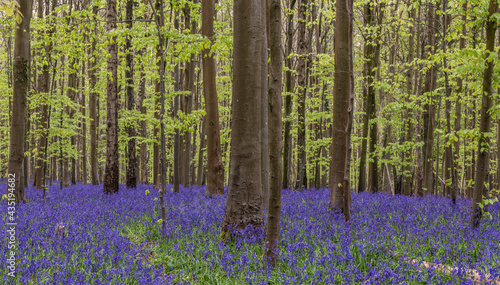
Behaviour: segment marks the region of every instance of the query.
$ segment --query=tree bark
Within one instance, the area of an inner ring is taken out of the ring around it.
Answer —
[[[215,51],[211,52],[211,49],[206,48],[202,52],[203,78],[203,91],[205,99],[205,106],[206,110],[205,125],[204,131],[206,131],[207,137],[207,175],[208,179],[207,184],[207,195],[210,196],[224,193],[224,170],[222,162],[222,156],[220,140],[220,131],[218,103],[216,84],[216,64],[214,55]],[[202,0],[202,35],[208,38],[213,44],[214,38],[214,13],[215,7],[214,0]],[[198,175],[198,182],[202,176]]]
[[[412,84],[414,73],[414,63],[413,63],[415,56],[415,42],[414,38],[415,28],[413,24],[410,24],[409,30],[408,55],[408,64],[409,64],[407,72],[407,103],[410,103],[410,97],[413,93],[413,89]],[[403,176],[404,178],[403,187],[403,191],[404,195],[410,196],[412,194],[411,179],[411,174],[413,169],[412,160],[412,146],[404,153],[405,159],[405,163]],[[406,108],[408,117],[406,121],[408,126],[405,139],[408,144],[412,143],[414,128],[411,117],[410,112],[410,108]],[[415,21],[415,9],[410,10],[410,18]]]
[[[138,166],[136,154],[136,138],[135,140],[136,133],[135,126],[133,126],[133,122],[128,122],[126,129],[128,136],[127,158],[128,162],[126,173],[126,184],[127,188],[136,188],[137,184],[137,170]],[[129,112],[135,111],[134,80],[134,60],[132,48],[132,40],[131,36],[127,36],[125,45],[126,57],[126,67],[125,71],[126,91],[127,108]],[[133,16],[134,0],[127,0],[126,5],[126,11],[127,27],[129,31],[132,31],[133,23]]]
[[[471,224],[474,230],[478,227],[482,216],[482,210],[478,206],[481,202],[485,193],[488,174],[489,174],[489,146],[490,140],[488,135],[491,127],[491,115],[490,110],[493,106],[492,89],[492,84],[494,64],[494,59],[488,60],[490,53],[494,53],[496,25],[496,20],[492,17],[498,11],[498,2],[495,0],[490,0],[489,7],[489,15],[486,20],[486,55],[485,53],[486,68],[483,74],[482,99],[480,123],[479,128],[478,149],[476,163],[476,175],[474,184],[473,203],[472,207]]]
[[[23,185],[21,184],[22,168],[24,153],[24,141],[26,106],[27,94],[29,87],[30,40],[30,24],[32,12],[32,0],[21,0],[19,10],[23,16],[22,23],[16,23],[14,49],[13,72],[13,89],[12,112],[9,150],[8,177],[15,179],[14,192],[15,202],[26,201]],[[8,196],[10,185],[6,189]]]
[[[281,4],[280,0],[269,0],[269,36],[270,58],[269,91],[269,149],[270,159],[269,208],[267,218],[266,241],[265,256],[272,267],[275,267],[278,255],[278,247],[280,224],[281,207],[282,159],[283,144],[282,133],[282,104],[281,100],[282,84],[282,69],[283,61],[281,51],[282,46],[281,41]]]
[[[147,123],[146,118],[147,110],[144,104],[144,100],[146,99],[146,81],[144,68],[141,64],[140,73],[140,79],[138,95],[138,109],[141,113],[142,117],[140,121],[140,134],[143,139],[147,139]],[[140,183],[144,184],[148,184],[148,174],[149,176],[148,167],[148,159],[147,144],[143,141],[140,147]],[[146,48],[143,48],[142,55],[146,54]]]
[[[106,163],[103,191],[106,194],[118,193],[119,181],[118,143],[118,111],[119,107],[117,87],[117,72],[118,60],[117,58],[118,48],[115,37],[108,45],[107,49],[110,56],[107,61],[107,70],[108,74],[107,83],[107,140]],[[108,32],[110,32],[116,28],[116,20],[117,16],[116,11],[116,0],[107,0],[106,13],[106,18],[107,22],[106,27]]]
[[[336,19],[334,45],[335,47],[335,68],[334,91],[333,108],[331,162],[335,162],[330,164],[330,208],[334,210],[345,210],[344,214],[347,218],[349,214],[344,205],[344,200],[349,195],[349,190],[344,187],[344,180],[347,172],[346,165],[347,154],[349,146],[347,145],[348,141],[349,114],[351,90],[351,84],[345,84],[351,82],[349,53],[350,45],[349,43],[351,11],[349,11],[349,0],[337,0],[336,5]]]
[[[292,148],[291,143],[290,128],[291,130],[291,120],[290,116],[292,108],[291,93],[293,89],[292,84],[293,84],[292,75],[292,60],[290,56],[293,49],[293,23],[294,13],[288,13],[287,24],[286,42],[285,63],[286,68],[285,77],[285,91],[284,122],[283,165],[283,188],[289,188],[291,160],[290,162]],[[293,10],[296,2],[296,0],[290,0],[290,4],[287,10]]]
[[[446,55],[443,59],[443,62],[445,71],[445,85],[446,101],[445,106],[446,120],[446,124],[448,136],[446,137],[445,144],[445,183],[446,193],[451,193],[451,197],[454,204],[456,204],[458,183],[454,166],[453,145],[449,141],[450,135],[452,134],[451,123],[451,89],[449,85],[448,72],[447,73],[448,65],[447,58]],[[443,46],[443,51],[445,55],[447,52],[447,47],[448,43],[446,40],[446,36],[449,23],[449,16],[445,13],[443,16],[444,25]],[[447,11],[448,4],[448,0],[443,0],[443,11]]]
[[[432,163],[434,159],[434,135],[435,113],[435,97],[432,93],[435,88],[435,83],[436,69],[434,65],[427,70],[426,74],[424,92],[428,98],[428,102],[425,107],[426,111],[424,115],[424,133],[425,150],[423,156],[423,185],[424,195],[426,195],[433,192],[433,180],[434,176]],[[434,49],[435,39],[434,34],[435,32],[433,27],[436,25],[435,16],[435,10],[433,6],[429,4],[427,14],[427,46],[429,47],[427,56],[430,56]]]
[[[90,39],[91,43],[91,58],[89,58],[88,67],[88,72],[90,88],[89,105],[90,127],[89,129],[90,133],[90,155],[91,177],[91,181],[93,186],[99,184],[98,168],[99,168],[98,160],[97,155],[98,146],[97,141],[97,127],[99,123],[98,120],[97,107],[97,100],[98,94],[95,89],[97,82],[97,78],[95,69],[97,65],[97,57],[95,53],[97,44],[97,27],[94,27],[93,34]],[[93,6],[92,9],[94,20],[97,15],[98,6]]]
[[[262,105],[262,123],[261,156],[262,164],[261,168],[262,176],[262,185],[263,205],[267,215],[269,200],[269,173],[270,169],[269,144],[269,132],[268,125],[269,117],[268,80],[268,45],[267,41],[268,33],[268,22],[267,15],[268,5],[267,0],[261,0],[262,10],[262,18],[261,18],[263,30],[262,42],[261,67],[262,68],[261,75],[262,85],[261,89],[262,93],[262,97],[261,101]]]
[[[44,151],[47,144],[48,130],[47,126],[49,107],[47,102],[49,93],[49,64],[52,44],[50,42],[49,44],[45,44],[41,47],[45,49],[43,62],[44,62],[38,77],[38,93],[42,94],[43,101],[40,108],[41,110],[41,116],[40,127],[41,131],[38,143],[35,171],[35,188],[40,189],[42,188],[44,183],[43,170],[46,163],[44,159]],[[39,19],[43,18],[43,8],[42,1],[39,1],[38,14]],[[47,0],[46,5],[46,10],[45,15],[49,15],[49,4]],[[47,36],[47,32],[40,31],[42,37]]]
[[[251,224],[255,230],[263,230],[263,206],[261,169],[262,109],[262,97],[257,95],[262,93],[262,69],[251,67],[261,66],[262,58],[263,31],[262,22],[263,13],[261,0],[234,0],[234,38],[233,67],[234,72],[232,102],[231,151],[229,189],[224,219],[222,223],[222,236],[225,240],[232,235],[231,226],[241,231]]]
[[[185,63],[184,78],[184,90],[190,93],[183,96],[183,110],[186,115],[189,115],[192,111],[193,98],[194,90],[194,81],[195,57],[192,53],[189,60]],[[182,175],[181,179],[182,183],[185,187],[189,186],[190,170],[190,164],[191,136],[191,132],[185,131],[182,136],[183,137],[182,158]],[[191,20],[191,14],[190,4],[186,3],[184,10],[185,28],[190,30],[192,35],[196,33],[196,22]]]
[[[299,190],[307,186],[305,182],[305,176],[307,175],[306,166],[306,131],[305,118],[306,102],[307,84],[306,71],[307,49],[308,44],[306,40],[306,26],[307,18],[306,14],[309,0],[300,0],[298,10],[298,26],[297,47],[298,51],[297,76],[298,91],[299,95],[297,110],[298,115],[297,134],[297,178],[295,188]]]
[[[455,148],[454,157],[454,166],[455,175],[458,181],[459,174],[458,176],[458,165],[460,150],[460,138],[458,134],[461,129],[461,117],[463,116],[462,112],[461,99],[463,93],[465,96],[465,92],[463,90],[463,81],[462,77],[458,77],[457,82],[457,93],[458,95],[456,101],[455,112],[454,131],[457,138],[454,143],[454,150]],[[467,0],[463,4],[462,8],[464,12],[462,16],[462,22],[463,20],[462,29],[462,36],[459,43],[459,49],[462,50],[465,48],[465,43],[467,16]],[[463,177],[465,177],[465,173],[462,173]],[[465,159],[464,162],[465,165]]]

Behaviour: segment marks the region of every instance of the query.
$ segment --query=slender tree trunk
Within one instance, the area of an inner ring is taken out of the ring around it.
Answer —
[[[416,109],[415,115],[415,119],[416,123],[415,130],[416,147],[415,151],[416,155],[415,183],[414,188],[415,186],[414,194],[419,196],[423,196],[423,161],[422,163],[423,150],[421,145],[423,133],[422,123],[422,116],[419,108]],[[421,107],[421,93],[423,72],[421,70],[421,66],[417,67],[418,73],[416,77],[415,92],[417,100],[416,105]],[[420,54],[420,58],[423,59],[425,58],[425,46],[424,41],[420,39],[420,27],[418,27],[417,38],[417,42],[421,46]],[[421,9],[419,8],[418,14],[418,18],[417,22],[419,22],[421,15]]]
[[[174,139],[174,173],[173,178],[174,192],[180,192],[181,174],[182,170],[181,169],[181,141],[180,132],[179,128],[175,128]],[[174,93],[180,91],[180,78],[179,63],[176,63],[174,70]],[[178,113],[180,106],[180,96],[175,94],[174,101],[173,114],[174,120],[179,120]],[[179,17],[178,12],[175,12],[174,17],[174,29],[180,32],[179,23]]]
[[[436,70],[435,66],[431,66],[426,73],[424,92],[428,98],[428,102],[426,106],[426,114],[424,114],[424,123],[426,127],[424,125],[425,138],[424,136],[425,146],[425,151],[423,157],[423,183],[424,195],[426,195],[433,192],[433,178],[434,178],[432,161],[434,161],[434,135],[435,113],[435,97],[432,93],[435,87],[434,82],[436,74]],[[433,6],[429,4],[427,14],[427,35],[428,57],[432,53],[435,42],[434,33],[435,32],[433,28],[437,23],[434,19],[435,13]]]
[[[289,188],[291,160],[291,152],[292,152],[290,131],[291,127],[291,120],[290,116],[292,107],[291,93],[293,89],[292,86],[293,82],[292,77],[292,60],[290,56],[293,49],[293,23],[294,13],[289,12],[287,20],[286,47],[285,60],[286,71],[285,74],[285,91],[284,122],[283,165],[283,188]],[[296,2],[296,0],[290,0],[290,4],[288,10],[293,10]]]
[[[195,55],[191,54],[189,61],[185,62],[184,79],[184,90],[190,93],[182,97],[184,109],[183,110],[186,115],[190,114],[192,110],[194,87]],[[182,183],[185,187],[189,186],[190,170],[190,164],[191,134],[187,131],[182,134],[183,139],[182,156],[182,175],[181,179]],[[196,23],[192,23],[190,14],[191,10],[188,2],[184,9],[185,28],[191,30],[191,34],[196,34]]]
[[[489,53],[494,51],[496,26],[497,20],[493,16],[498,11],[498,2],[495,0],[490,0],[489,9],[489,15],[486,21],[486,51],[485,60],[487,66],[483,74],[482,98],[481,113],[479,129],[478,148],[476,164],[476,175],[474,184],[473,203],[472,207],[471,224],[474,229],[478,228],[482,214],[482,210],[478,206],[481,202],[485,193],[487,179],[489,171],[489,144],[490,140],[487,134],[490,132],[491,124],[491,115],[490,110],[493,106],[492,89],[492,84],[494,64],[494,60],[486,60],[490,56]]]
[[[203,117],[202,122],[201,120],[200,135],[200,144],[198,156],[198,162],[197,185],[203,185],[203,175],[205,167],[204,162],[204,150],[206,146],[206,141],[205,137],[206,129],[206,117]]]
[[[306,131],[305,118],[306,102],[307,84],[306,71],[307,49],[308,44],[306,40],[306,27],[307,17],[306,13],[309,0],[300,0],[298,10],[298,30],[297,43],[298,55],[297,74],[298,72],[297,80],[299,97],[297,111],[298,115],[297,136],[297,179],[295,188],[300,189],[307,186],[305,182],[305,176],[307,175],[306,166]]]
[[[38,144],[37,155],[35,170],[35,188],[40,189],[42,188],[44,183],[43,170],[45,166],[44,153],[47,144],[48,132],[48,127],[47,129],[49,107],[48,103],[49,87],[49,68],[50,56],[52,44],[44,44],[43,48],[45,49],[44,63],[38,78],[38,92],[42,94],[43,101],[40,108],[41,110],[41,117],[40,128],[41,130]],[[39,18],[43,18],[43,5],[39,0],[38,15]],[[45,15],[49,15],[49,2],[46,0],[46,10]],[[50,34],[45,32],[41,32],[41,36],[50,36]]]
[[[136,134],[135,125],[134,127],[130,121],[126,128],[127,133],[129,138],[128,139],[127,157],[128,163],[126,173],[126,184],[127,188],[136,188],[137,184],[137,173],[136,173],[138,166],[136,155],[136,140],[135,138]],[[134,67],[132,45],[132,40],[131,36],[127,36],[125,45],[126,55],[126,67],[125,72],[127,109],[131,112],[135,110],[134,85]],[[126,5],[126,10],[127,28],[132,32],[133,23],[132,21],[133,17],[134,0],[127,0]]]
[[[153,6],[151,2],[150,3],[154,13],[154,18],[157,30],[158,44],[157,55],[160,55],[160,61],[158,66],[159,72],[159,81],[158,83],[161,107],[159,115],[160,115],[160,128],[161,134],[160,133],[161,154],[161,171],[160,180],[161,186],[159,191],[160,197],[159,202],[161,217],[162,230],[165,230],[166,224],[166,216],[165,197],[164,197],[166,190],[166,156],[165,133],[165,125],[164,121],[165,117],[165,88],[164,83],[165,59],[165,54],[168,48],[168,43],[165,47],[165,40],[162,35],[161,29],[164,25],[164,14],[163,1],[159,0],[156,3],[156,10]]]
[[[115,39],[112,39],[107,48],[110,55],[107,62],[107,70],[108,74],[107,83],[107,141],[106,164],[103,191],[107,194],[117,193],[119,185],[119,173],[118,150],[118,110],[119,106],[118,101],[117,74],[118,58],[117,60],[118,47]],[[116,28],[116,20],[117,16],[116,11],[116,0],[107,0],[106,12],[107,28],[108,33]]]
[[[147,139],[147,123],[146,118],[147,110],[144,104],[144,100],[146,99],[146,76],[143,65],[141,65],[140,72],[140,79],[138,95],[138,108],[142,116],[140,123],[140,134],[143,139]],[[140,183],[145,184],[149,184],[148,175],[149,175],[148,168],[148,160],[147,145],[145,141],[142,140],[140,148]],[[146,54],[146,48],[143,48],[142,55]]]
[[[80,107],[82,115],[81,122],[82,127],[81,134],[81,141],[82,153],[80,157],[82,164],[82,171],[81,173],[82,177],[81,181],[85,186],[87,183],[87,143],[86,145],[87,139],[87,132],[86,111],[86,107],[85,84],[85,76],[83,76],[85,73],[85,62],[82,62],[82,77],[81,100]]]
[[[160,184],[159,173],[160,162],[159,145],[159,135],[160,129],[158,128],[158,124],[155,124],[153,134],[155,141],[153,145],[153,184],[156,188],[160,188]],[[161,18],[159,14],[160,12],[160,7],[164,7],[163,6],[162,0],[157,0],[155,5],[157,13],[155,16],[156,18],[156,24],[160,26],[160,28],[164,27],[163,16]],[[160,122],[160,113],[157,109],[160,104],[160,99],[158,98],[155,102],[155,120]],[[161,87],[161,83],[158,79],[155,83],[155,92],[159,97]],[[164,72],[166,67],[161,65],[161,61],[158,61],[158,68],[159,72]],[[161,57],[160,45],[158,45],[156,53],[156,57],[159,58]],[[160,13],[163,14],[163,11]]]
[[[269,96],[269,142],[270,164],[270,185],[269,208],[267,218],[266,243],[265,255],[272,267],[275,267],[278,255],[278,245],[280,224],[281,206],[282,160],[283,143],[282,134],[282,104],[281,100],[282,78],[282,69],[283,61],[282,57],[281,30],[281,4],[280,0],[269,0],[269,37],[270,57]]]
[[[98,94],[95,89],[97,82],[96,70],[97,62],[97,58],[95,54],[96,50],[97,42],[97,27],[94,27],[93,33],[90,37],[91,45],[91,50],[90,54],[91,58],[89,58],[88,63],[88,72],[90,88],[89,105],[90,127],[89,129],[90,133],[90,155],[91,177],[91,181],[93,186],[99,184],[98,167],[99,167],[97,155],[98,146],[97,139],[97,127],[99,123],[98,119],[97,108],[98,110],[97,101]],[[93,17],[95,19],[97,12],[98,6],[92,6]]]
[[[446,193],[451,193],[451,197],[454,204],[456,204],[457,192],[458,185],[457,180],[456,173],[454,170],[454,166],[453,145],[449,142],[449,138],[452,132],[451,125],[451,89],[449,85],[448,72],[446,71],[448,68],[448,64],[446,56],[444,57],[445,81],[446,104],[445,108],[446,116],[446,124],[448,136],[446,137],[445,144],[445,169]],[[449,23],[448,17],[450,17],[445,13],[443,16],[444,25],[443,44],[443,51],[446,55],[448,42],[445,40]],[[443,11],[447,11],[448,4],[448,0],[443,0]]]
[[[409,64],[407,72],[407,98],[406,96],[408,105],[411,99],[410,98],[411,94],[413,94],[413,89],[412,84],[414,73],[414,66],[413,62],[415,57],[415,46],[414,37],[415,29],[414,25],[410,25],[409,30],[409,39],[408,64]],[[411,175],[413,167],[412,162],[412,146],[404,153],[405,159],[405,163],[403,176],[404,178],[403,191],[404,195],[410,196],[412,194],[411,179]],[[410,108],[406,108],[408,118],[406,120],[408,128],[407,129],[405,141],[410,145],[413,141],[413,133],[414,129],[412,121],[410,112]],[[410,18],[415,21],[415,9],[410,10]]]
[[[461,99],[463,93],[463,81],[462,77],[457,77],[457,93],[458,95],[456,101],[455,112],[454,131],[456,138],[453,144],[455,150],[454,153],[454,161],[453,170],[455,173],[456,180],[458,181],[459,177],[458,165],[460,150],[460,138],[458,134],[461,128],[461,117],[463,116],[462,112]],[[465,43],[467,15],[467,1],[464,2],[462,8],[464,12],[462,16],[463,25],[462,26],[462,31],[463,35],[460,39],[459,44],[459,49],[462,50],[465,48]],[[460,187],[457,182],[458,192],[461,187]],[[466,175],[463,172],[462,175]],[[460,190],[459,195],[461,191]]]
[[[206,130],[207,136],[207,174],[208,178],[207,185],[207,195],[210,196],[224,193],[224,168],[222,162],[222,154],[220,140],[219,113],[218,108],[218,102],[216,84],[216,64],[214,54],[209,48],[202,51],[203,79],[203,91],[205,98],[205,106],[206,110],[205,125],[202,132]],[[215,7],[214,0],[202,0],[202,35],[208,38],[212,43],[214,40],[214,11]],[[197,179],[200,180],[200,174]]]

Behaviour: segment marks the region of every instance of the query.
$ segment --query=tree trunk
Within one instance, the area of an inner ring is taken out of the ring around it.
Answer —
[[[140,72],[140,79],[138,95],[138,102],[137,107],[141,113],[142,117],[140,121],[140,134],[143,139],[147,139],[147,123],[146,118],[147,110],[144,104],[144,100],[146,99],[146,76],[143,65],[141,65]],[[146,142],[142,141],[140,148],[140,183],[145,184],[149,184],[148,179],[149,172],[148,171],[148,159],[147,146]],[[146,54],[146,48],[143,48],[142,55]]]
[[[280,0],[269,0],[268,6],[269,12],[269,36],[270,58],[269,93],[269,149],[270,159],[269,208],[267,218],[265,257],[272,267],[275,267],[278,255],[278,245],[280,225],[281,206],[282,160],[283,143],[282,134],[282,104],[281,100],[282,84],[282,67],[283,63],[281,51],[282,46],[281,41],[281,5]]]
[[[176,193],[180,191],[181,175],[181,151],[180,132],[179,128],[175,128],[174,139],[174,164],[173,162],[174,169],[173,182],[174,188],[173,188]],[[180,91],[180,78],[179,63],[176,63],[174,70],[174,93]],[[175,121],[179,120],[178,114],[180,102],[180,95],[175,95],[174,100],[173,113],[173,117]],[[174,14],[174,28],[180,33],[179,22],[179,16],[177,10]]]
[[[262,68],[248,68],[250,67],[261,66],[262,60],[263,29],[262,20],[266,11],[262,11],[261,0],[234,0],[234,38],[233,67],[234,73],[232,103],[231,150],[229,188],[224,219],[222,225],[222,238],[226,239],[232,235],[231,229],[233,225],[238,231],[244,229],[251,224],[254,229],[261,230],[264,224],[263,217],[263,205],[261,168],[262,162],[261,158],[262,120],[262,97],[257,95],[262,93]]]
[[[43,101],[40,108],[41,110],[41,115],[40,128],[41,130],[38,145],[35,172],[35,188],[40,189],[43,187],[44,181],[43,172],[46,162],[44,159],[44,151],[47,145],[48,131],[48,127],[47,129],[49,107],[48,103],[49,87],[49,68],[50,56],[52,45],[51,43],[43,45],[44,50],[45,49],[43,62],[44,62],[38,77],[38,92],[42,94]],[[42,1],[39,1],[38,14],[39,19],[43,17]],[[49,15],[49,4],[47,0],[46,5],[46,10],[45,15]],[[42,37],[49,34],[40,30]]]
[[[95,87],[97,82],[96,71],[95,71],[97,64],[96,48],[97,44],[97,27],[94,27],[93,35],[90,37],[91,45],[91,57],[88,61],[88,72],[90,88],[89,104],[90,126],[89,130],[90,132],[90,155],[91,177],[92,185],[96,185],[99,184],[98,168],[99,168],[98,160],[97,155],[98,146],[97,141],[97,127],[99,123],[98,119],[97,108],[98,110],[97,101],[98,93],[96,92]],[[96,18],[98,6],[93,6],[92,9],[93,14],[93,18]]]
[[[127,188],[136,188],[137,184],[137,174],[136,172],[138,167],[136,155],[136,138],[135,140],[136,132],[133,122],[128,122],[126,129],[128,136],[127,158],[128,162],[126,173],[126,184]],[[131,36],[127,36],[125,45],[126,59],[125,79],[126,83],[126,93],[127,109],[131,112],[135,110],[134,85],[134,65],[133,61],[132,40]],[[134,0],[127,0],[126,5],[126,10],[127,28],[132,32],[133,22],[133,16]]]
[[[490,140],[488,134],[490,132],[491,124],[491,115],[490,110],[493,106],[492,91],[492,84],[494,64],[494,60],[487,60],[490,52],[494,52],[496,25],[497,20],[492,17],[498,11],[498,2],[495,0],[490,0],[489,9],[489,15],[486,21],[486,52],[485,59],[487,67],[484,71],[483,76],[481,115],[479,129],[478,148],[476,164],[476,174],[474,186],[473,200],[471,220],[472,227],[475,229],[479,226],[480,220],[482,216],[482,209],[480,209],[478,205],[482,201],[486,186],[489,169],[489,144]]]
[[[192,110],[194,87],[195,56],[191,53],[190,59],[185,64],[185,71],[184,90],[190,93],[183,96],[184,113],[189,116]],[[190,170],[190,164],[191,136],[190,132],[186,131],[183,133],[182,164],[182,177],[181,179],[182,183],[185,187],[189,186]],[[192,35],[196,33],[196,22],[192,22],[190,12],[191,14],[190,4],[186,3],[184,10],[185,28],[190,30]]]
[[[103,191],[107,194],[117,193],[119,185],[119,173],[118,150],[118,111],[119,105],[117,87],[117,73],[118,61],[117,56],[118,50],[118,46],[114,37],[112,39],[107,48],[110,55],[107,61],[107,70],[108,74],[107,83],[107,135],[106,133],[107,140],[106,163]],[[107,30],[109,33],[117,27],[116,20],[117,16],[116,11],[116,0],[107,0],[106,12]]]
[[[261,89],[262,117],[262,121],[261,158],[262,164],[261,168],[262,184],[263,206],[267,215],[269,201],[269,173],[270,169],[269,147],[269,135],[268,124],[269,118],[268,83],[268,45],[267,41],[268,33],[268,22],[267,18],[268,12],[267,13],[268,8],[267,4],[268,0],[261,0],[262,18],[261,18],[263,30],[262,43],[261,66],[262,69],[261,74],[262,85]]]
[[[449,141],[450,135],[452,134],[451,123],[451,89],[449,85],[448,72],[447,73],[448,66],[447,57],[445,56],[443,60],[445,72],[445,82],[446,104],[445,108],[446,116],[446,123],[447,131],[448,135],[445,140],[445,177],[444,177],[446,184],[446,193],[451,193],[451,197],[454,204],[456,204],[457,192],[458,185],[457,180],[456,174],[454,166],[453,145]],[[443,16],[444,25],[443,44],[443,51],[446,55],[448,42],[445,40],[448,27],[449,23],[449,16],[445,13]],[[443,11],[447,11],[448,4],[448,0],[443,0]]]
[[[203,79],[203,91],[205,98],[206,117],[205,118],[205,130],[207,134],[207,174],[208,178],[207,185],[207,195],[210,196],[224,193],[224,170],[222,162],[222,156],[220,140],[219,114],[218,107],[218,102],[216,84],[216,64],[214,54],[209,48],[202,51]],[[202,35],[208,38],[212,43],[214,40],[214,11],[215,7],[214,0],[202,0]],[[200,180],[200,174],[197,179]]]
[[[349,42],[350,32],[350,21],[352,14],[348,10],[349,4],[349,0],[337,0],[336,5],[336,19],[334,44],[335,50],[335,70],[333,111],[331,161],[335,163],[330,163],[330,208],[336,210],[345,210],[344,214],[347,219],[349,209],[345,209],[344,202],[349,193],[349,189],[343,187],[347,171],[346,166],[347,155],[349,146],[347,145],[348,141],[349,114],[351,90],[351,84],[345,84],[351,82],[349,52],[350,46]]]
[[[206,134],[206,117],[203,117],[200,128],[200,144],[198,156],[198,167],[197,172],[198,170],[197,177],[197,185],[203,185],[203,175],[205,167],[204,162],[204,149],[206,145],[205,132]]]
[[[85,62],[82,62],[82,78],[81,85],[82,83],[81,92],[81,96],[80,109],[82,114],[81,123],[82,127],[81,132],[81,144],[82,152],[80,157],[82,166],[81,176],[81,181],[85,186],[87,183],[87,143],[86,145],[87,139],[87,132],[86,111],[86,107],[85,84],[85,76],[83,76],[85,73]]]
[[[436,74],[436,70],[435,66],[431,66],[426,73],[424,92],[428,98],[428,102],[426,108],[426,114],[424,114],[424,133],[425,151],[423,157],[423,183],[424,195],[426,195],[433,192],[433,178],[434,178],[432,161],[434,161],[433,148],[434,150],[434,134],[435,112],[435,105],[434,107],[435,96],[431,94],[435,90],[435,85],[434,83]],[[434,7],[430,5],[427,12],[427,46],[429,47],[427,55],[428,57],[432,54],[435,42],[434,33],[434,27],[437,23],[434,19],[435,14]]]
[[[410,25],[409,30],[409,43],[408,62],[409,66],[407,72],[407,103],[409,104],[411,99],[410,98],[411,94],[413,94],[413,89],[412,84],[414,73],[414,67],[413,63],[415,56],[415,46],[414,37],[415,29],[413,25]],[[404,195],[410,196],[412,194],[411,179],[411,174],[413,169],[412,160],[412,147],[409,147],[404,154],[405,158],[405,163],[403,176],[404,178],[403,191]],[[414,129],[410,113],[410,108],[406,108],[408,118],[407,119],[407,126],[408,126],[405,140],[407,144],[413,143],[413,135]],[[410,18],[415,21],[415,9],[410,10]]]
[[[24,140],[25,126],[26,104],[27,93],[29,88],[29,74],[30,52],[30,24],[32,12],[32,0],[21,0],[19,10],[23,17],[22,23],[16,23],[15,34],[13,70],[13,90],[12,113],[9,151],[8,178],[16,180],[14,185],[9,185],[6,189],[9,200],[15,199],[18,204],[21,200],[26,202],[23,186],[21,183],[22,168],[24,153]],[[15,196],[9,195],[11,193]]]
[[[289,184],[291,173],[290,169],[291,165],[291,152],[292,152],[290,131],[291,127],[291,120],[290,116],[292,108],[291,93],[293,89],[292,86],[293,82],[292,77],[292,60],[290,56],[293,49],[293,23],[294,13],[289,12],[287,22],[286,44],[285,63],[286,68],[285,77],[285,91],[284,122],[283,165],[283,188],[289,188]],[[292,11],[297,0],[290,0],[290,4],[288,10]]]
[[[299,190],[307,186],[305,182],[305,176],[307,175],[306,166],[306,131],[305,118],[306,102],[307,84],[306,71],[307,49],[308,44],[306,40],[306,26],[307,18],[306,13],[309,0],[300,0],[298,10],[298,28],[297,45],[298,53],[297,74],[298,94],[299,92],[297,111],[298,115],[297,134],[297,178],[295,188]]]

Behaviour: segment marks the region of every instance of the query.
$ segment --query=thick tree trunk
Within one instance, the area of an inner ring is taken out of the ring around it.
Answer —
[[[6,189],[10,201],[13,197],[18,204],[21,200],[26,201],[23,185],[21,184],[22,168],[24,153],[24,142],[26,106],[26,100],[29,87],[30,40],[30,24],[32,12],[32,0],[21,0],[19,9],[23,17],[22,23],[16,23],[15,34],[13,70],[13,90],[12,113],[9,151],[8,178],[16,180],[14,185],[9,185]],[[14,197],[9,196],[12,187]]]
[[[119,185],[118,142],[118,109],[119,107],[117,87],[117,74],[118,58],[117,60],[118,47],[115,39],[113,39],[107,47],[110,56],[107,61],[107,70],[108,74],[107,83],[107,140],[106,165],[103,190],[105,194],[117,193]],[[116,28],[116,20],[117,16],[116,11],[116,0],[107,0],[106,12],[107,30],[109,32]]]
[[[255,229],[261,230],[264,224],[263,215],[262,180],[261,174],[262,104],[262,97],[255,94],[262,94],[262,68],[250,68],[261,65],[262,59],[263,30],[262,21],[265,11],[262,11],[261,0],[234,0],[234,45],[233,68],[234,72],[232,106],[231,147],[229,190],[224,219],[222,225],[222,237],[227,238],[232,235],[231,227],[241,230],[250,225]]]
[[[282,128],[282,104],[281,100],[282,84],[282,69],[283,61],[281,51],[282,46],[281,41],[281,4],[280,0],[269,0],[269,36],[270,58],[269,93],[269,142],[270,164],[270,185],[269,208],[267,218],[267,222],[265,250],[265,256],[272,267],[275,267],[278,255],[278,246],[280,226],[282,181],[282,153],[283,149]]]
[[[203,129],[207,134],[207,174],[208,178],[207,185],[207,195],[210,196],[224,193],[224,168],[222,162],[222,156],[220,140],[219,114],[218,107],[218,102],[216,84],[216,64],[214,54],[209,48],[202,51],[203,79],[203,91],[205,98],[205,106],[206,110],[205,125]],[[208,38],[212,43],[214,40],[214,0],[202,0],[202,35]],[[197,179],[200,183],[200,174]],[[200,168],[203,165],[199,164]]]
[[[349,214],[344,205],[344,200],[348,198],[349,190],[344,187],[344,180],[347,172],[346,165],[348,149],[349,123],[349,114],[351,90],[351,84],[345,84],[351,82],[349,52],[350,46],[349,42],[351,13],[348,9],[349,5],[349,0],[337,0],[336,5],[336,19],[334,44],[335,48],[335,71],[333,109],[331,161],[330,168],[330,208],[336,210],[345,210],[344,214],[347,218]]]
[[[473,201],[472,208],[471,223],[473,228],[476,229],[479,225],[480,220],[482,216],[482,210],[478,206],[481,202],[485,193],[488,174],[489,174],[489,144],[490,140],[488,134],[490,132],[491,124],[491,115],[490,110],[493,106],[492,89],[493,70],[494,66],[494,60],[486,60],[490,56],[489,53],[494,52],[496,25],[496,19],[492,18],[498,9],[498,2],[495,0],[490,0],[489,9],[489,15],[486,21],[486,56],[485,54],[486,67],[483,74],[482,98],[481,113],[479,129],[478,148],[476,164],[476,175],[474,185]]]

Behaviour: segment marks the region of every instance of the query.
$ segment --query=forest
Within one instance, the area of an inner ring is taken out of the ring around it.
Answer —
[[[0,0],[0,171],[2,263],[0,274],[4,284],[500,284],[500,0]]]

